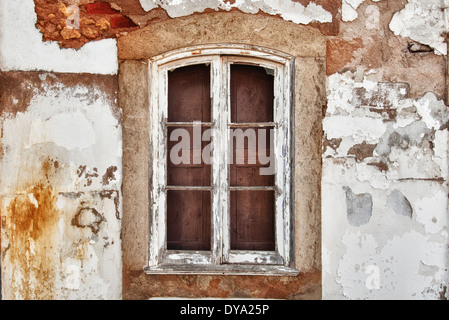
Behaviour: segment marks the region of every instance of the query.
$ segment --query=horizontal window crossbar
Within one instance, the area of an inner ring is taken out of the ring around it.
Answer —
[[[272,122],[267,122],[269,123],[231,123],[230,122],[229,127],[233,128],[250,127],[262,127],[260,128],[267,127],[276,127],[276,123]]]
[[[168,127],[182,127],[199,126],[209,127],[213,126],[213,124],[212,122],[165,122],[165,125]]]
[[[212,191],[213,189],[212,187],[208,186],[166,186],[165,189],[167,191]]]
[[[231,191],[276,191],[277,189],[277,187],[273,186],[230,186],[229,189]]]

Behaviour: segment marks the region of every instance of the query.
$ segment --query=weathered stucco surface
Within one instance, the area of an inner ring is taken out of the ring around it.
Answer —
[[[197,1],[121,0],[94,1],[46,0],[1,0],[0,5],[0,94],[1,162],[0,182],[2,299],[144,299],[160,296],[195,297],[240,297],[302,299],[449,299],[448,151],[447,68],[447,50],[444,35],[448,30],[448,0],[356,0],[236,1],[214,0]],[[148,180],[148,103],[146,59],[169,50],[209,43],[237,43],[263,46],[286,52],[296,57],[295,108],[295,250],[297,267],[302,271],[298,277],[160,275],[146,275],[142,270],[146,263],[148,229]],[[74,4],[79,10],[79,27],[70,27],[77,19],[68,8]]]
[[[3,0],[0,7],[0,68],[4,71],[15,71],[19,70],[28,71],[42,70],[46,71],[80,73],[109,74],[115,74],[117,71],[117,51],[116,42],[113,38],[104,41],[88,43],[82,48],[77,51],[73,49],[61,50],[56,42],[42,42],[42,35],[35,26],[36,20],[36,14],[34,10],[34,4],[32,0],[22,0],[19,6],[15,0]]]
[[[385,84],[368,81],[356,82],[354,73],[349,72],[331,76],[329,82],[339,78],[339,86],[334,86],[328,97],[329,104],[323,125],[327,139],[339,139],[338,146],[328,147],[323,155],[323,261],[327,261],[323,266],[324,297],[331,299],[337,298],[360,299],[435,299],[444,298],[448,281],[447,186],[447,126],[448,114],[444,102],[431,93],[417,99],[408,98],[406,87],[401,84]],[[342,96],[351,87],[352,94]],[[382,87],[383,99],[377,99]]]
[[[117,105],[116,78],[112,76],[76,75],[35,72],[5,72],[0,75],[2,146],[2,160],[0,192],[1,202],[1,234],[2,297],[6,299],[116,299],[121,297],[121,281],[119,276],[121,268],[121,190],[121,145],[120,112]]]
[[[447,155],[448,138],[447,134],[448,112],[444,101],[445,87],[445,46],[440,35],[443,30],[441,1],[380,1],[375,4],[368,1],[343,1],[343,19],[338,36],[328,42],[327,108],[323,122],[324,135],[323,152],[322,210],[323,240],[323,299],[447,299],[448,274],[448,237],[447,188],[448,170]]]

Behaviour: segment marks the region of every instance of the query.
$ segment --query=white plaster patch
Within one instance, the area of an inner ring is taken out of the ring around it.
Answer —
[[[389,26],[392,31],[397,35],[410,38],[413,40],[423,44],[428,45],[435,49],[436,54],[447,54],[447,46],[442,35],[443,32],[447,31],[447,24],[445,14],[443,7],[444,3],[440,0],[409,0],[405,7],[405,8],[394,15]]]
[[[447,195],[441,187],[439,190],[435,190],[432,196],[423,197],[415,201],[416,222],[417,221],[424,225],[425,231],[428,233],[432,233],[434,234],[439,232],[445,228],[447,233],[448,220],[447,211]]]
[[[414,231],[412,231],[400,236],[395,236],[382,247],[380,247],[374,236],[370,234],[354,233],[346,232],[342,240],[348,248],[339,265],[337,282],[341,284],[343,296],[349,299],[438,299],[442,290],[440,283],[447,283],[448,276],[445,270],[447,264],[444,260],[448,249],[441,243],[430,241],[423,235]]]
[[[436,131],[435,133],[433,162],[440,168],[441,176],[446,178],[449,174],[448,169],[449,169],[448,158],[448,150],[449,152],[448,143],[448,130],[442,131]]]
[[[327,94],[328,100],[328,105],[326,111],[328,115],[339,115],[351,113],[355,110],[353,90],[356,88],[363,88],[368,91],[372,91],[378,86],[378,82],[369,80],[363,75],[363,70],[359,70],[362,74],[360,77],[357,73],[353,73],[349,71],[342,74],[336,73],[327,78],[327,86],[329,89]]]
[[[190,15],[196,12],[201,12],[207,9],[211,9],[216,10],[220,9],[229,11],[233,8],[237,8],[243,12],[248,13],[257,13],[259,10],[271,15],[279,15],[285,20],[300,24],[307,24],[314,22],[328,23],[332,22],[332,14],[324,9],[319,5],[312,2],[305,6],[299,3],[288,0],[237,0],[233,3],[226,2],[223,0],[206,0],[202,1],[188,0],[139,0],[142,7],[146,12],[155,8],[160,7],[167,11],[168,15],[173,18]]]
[[[446,127],[448,119],[446,106],[435,94],[429,93],[417,99],[409,99],[406,86],[396,83],[383,83],[376,81],[369,81],[365,70],[360,69],[356,72],[335,73],[327,79],[328,108],[323,123],[324,137],[329,140],[333,138],[337,151],[328,147],[323,157],[322,200],[323,253],[323,299],[438,299],[444,296],[449,277],[448,266],[448,230],[449,222],[447,211],[448,133]],[[348,224],[344,190],[347,186],[357,195],[372,195],[372,214],[368,224]],[[357,159],[349,149],[363,142],[376,145],[373,155]],[[386,108],[394,111],[393,116],[387,117],[379,113]]]
[[[111,39],[101,40],[88,43],[78,50],[72,49],[61,49],[56,42],[42,42],[42,35],[35,25],[37,20],[33,0],[23,0],[19,2],[12,0],[2,0],[0,3],[0,69],[4,71],[12,71],[16,70],[25,71],[41,70],[59,72],[105,74],[116,74],[118,69],[117,50],[116,39]]]
[[[59,170],[60,174],[56,180],[60,191],[73,192],[87,189],[102,189],[102,175],[111,167],[121,168],[121,128],[112,111],[112,102],[103,92],[96,88],[74,87],[66,87],[59,84],[53,86],[46,86],[42,93],[35,93],[26,112],[19,113],[13,118],[6,115],[2,120],[3,133],[2,142],[4,151],[0,183],[0,194],[9,194],[16,191],[22,187],[26,188],[29,183],[27,174],[21,172],[25,166],[31,171],[39,172],[41,168],[41,161],[48,158],[59,162],[60,166]],[[121,184],[121,172],[119,168],[114,174],[115,178],[106,188]],[[80,165],[84,168],[80,173]]]
[[[447,123],[449,119],[447,108],[443,100],[439,100],[435,94],[429,92],[423,97],[415,101],[414,105],[422,119],[426,124],[429,129],[439,130],[442,125]]]
[[[368,166],[363,163],[361,163],[356,164],[357,169],[357,173],[356,175],[357,179],[361,182],[367,182],[375,189],[387,190],[390,186],[390,182],[387,178],[385,174],[373,166]]]
[[[351,21],[353,21],[358,18],[357,8],[366,0],[342,0],[342,20],[346,22]]]
[[[59,114],[45,120],[40,119],[34,119],[32,120],[28,145],[29,146],[40,143],[45,143],[50,142],[55,144],[68,150],[72,150],[77,148],[81,150],[89,147],[95,144],[95,132],[91,124],[81,112],[76,112],[69,114]]]
[[[328,117],[323,120],[323,126],[327,134],[327,138],[329,139],[345,137],[352,137],[357,145],[365,141],[368,143],[377,143],[386,131],[386,124],[380,119],[364,118],[360,118],[348,116],[331,116],[333,117]]]

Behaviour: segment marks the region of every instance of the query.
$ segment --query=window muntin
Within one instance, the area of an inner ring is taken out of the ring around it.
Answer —
[[[165,56],[153,59],[150,68],[150,75],[152,80],[150,109],[153,116],[150,124],[152,169],[150,245],[150,257],[147,272],[242,273],[287,273],[292,272],[292,249],[291,182],[290,117],[292,60],[284,57],[271,56],[265,52],[239,50],[239,55],[227,55],[235,52],[236,48],[212,49],[201,50],[203,56],[191,51],[195,57],[184,58],[186,51],[170,57]],[[168,184],[166,168],[168,156],[161,138],[172,127],[196,128],[211,129],[212,160],[212,186],[205,183],[193,186],[176,186]],[[172,214],[166,216],[167,204],[183,190],[192,197],[210,197],[210,228],[211,245],[190,246],[179,244],[172,247],[173,230],[166,231],[166,218],[172,219]],[[171,115],[167,102],[170,74],[187,67],[197,69],[200,64],[210,67],[211,118],[203,109],[200,117],[176,118],[180,115]],[[270,132],[264,141],[266,156],[273,149],[278,155],[274,160],[274,168],[264,168],[274,170],[274,175],[263,175],[239,184],[235,170],[246,170],[248,174],[259,169],[260,163],[238,169],[228,164],[232,151],[229,146],[230,132],[237,129],[251,129]],[[272,90],[268,98],[256,97],[258,103],[264,99],[272,103],[267,103],[263,112],[233,109],[233,101],[239,99],[232,87],[239,79],[241,69],[250,69],[256,77],[265,76],[272,81],[262,81],[261,90]],[[239,228],[251,227],[251,222],[260,217],[249,215],[244,223],[237,218],[245,207],[251,207],[253,212],[264,210],[268,212],[258,222],[264,232],[258,236],[238,237]],[[254,201],[254,194],[263,194],[262,201]],[[259,242],[255,246],[250,242]]]

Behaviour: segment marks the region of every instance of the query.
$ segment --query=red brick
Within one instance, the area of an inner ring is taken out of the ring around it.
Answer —
[[[112,15],[119,14],[120,12],[116,10],[112,9],[111,5],[108,3],[102,2],[104,3],[95,3],[87,4],[87,14],[100,15]]]
[[[137,25],[130,19],[124,16],[119,16],[117,17],[111,17],[110,21],[112,28],[130,28],[137,27]]]

